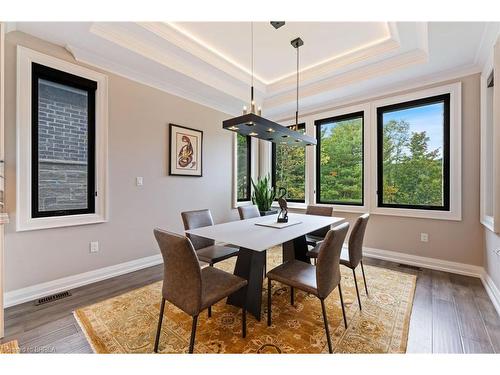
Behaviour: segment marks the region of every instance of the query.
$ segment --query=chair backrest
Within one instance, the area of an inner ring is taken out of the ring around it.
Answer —
[[[201,308],[202,285],[201,270],[198,258],[190,240],[183,236],[156,228],[154,231],[154,235],[158,243],[163,258],[164,274],[162,293],[164,298],[188,314],[193,316],[198,314]]]
[[[248,205],[246,206],[239,206],[238,209],[240,220],[248,219],[258,217],[260,217],[260,213],[257,205]]]
[[[209,209],[202,209],[204,210],[199,210],[182,212],[181,215],[183,222],[185,230],[194,229],[202,227],[214,225],[211,213]],[[195,250],[199,250],[199,249],[214,245],[215,241],[213,240],[186,233],[187,237],[190,239]]]
[[[332,207],[324,206],[320,206],[308,205],[306,211],[306,215],[331,216],[333,215],[333,209]],[[329,225],[328,227],[321,228],[315,231],[310,233],[311,235],[319,237],[325,237],[326,235],[330,229]]]
[[[319,298],[326,298],[335,287],[339,284],[341,276],[340,271],[340,256],[343,244],[349,228],[349,223],[344,223],[328,231],[324,241],[321,243],[317,260],[316,269],[316,278],[318,294]]]
[[[362,259],[362,255],[363,251],[362,249],[364,237],[365,232],[370,215],[367,213],[357,218],[350,235],[348,242],[349,261],[352,267],[356,267]]]

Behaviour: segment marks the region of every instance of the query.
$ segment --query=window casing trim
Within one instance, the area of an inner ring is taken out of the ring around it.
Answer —
[[[451,84],[443,85],[377,100],[371,103],[372,111],[372,117],[371,122],[374,129],[371,139],[371,163],[370,167],[373,186],[370,192],[371,196],[370,212],[374,214],[396,216],[461,221],[462,217],[462,162],[461,158],[462,152],[462,129],[461,106],[461,82],[456,82]],[[427,98],[446,94],[450,94],[450,138],[449,142],[450,148],[449,156],[450,162],[450,191],[450,206],[448,211],[442,210],[413,209],[390,207],[379,207],[376,185],[378,187],[377,162],[377,136],[376,132],[377,116],[377,108],[399,103],[409,102],[415,100]]]
[[[108,83],[107,76],[93,70],[17,45],[17,65],[16,136],[16,231],[23,231],[107,222],[108,218],[108,148]],[[95,199],[95,213],[42,217],[33,217],[31,189],[32,183],[32,160],[31,156],[32,148],[32,86],[32,62],[97,82],[97,89],[95,93],[95,120],[96,124],[95,155],[95,188],[98,193]]]
[[[362,109],[361,111],[351,112],[316,120],[314,122],[316,133],[316,139],[317,139],[315,163],[316,183],[315,185],[316,203],[322,205],[357,207],[365,207],[365,113]],[[320,177],[320,162],[321,154],[320,150],[321,144],[321,139],[320,135],[321,129],[321,125],[337,121],[343,121],[351,119],[356,119],[361,117],[362,123],[361,135],[362,163],[361,184],[362,194],[361,203],[332,201],[332,202],[321,201],[321,185],[319,175]]]
[[[383,207],[409,209],[448,211],[450,210],[450,117],[450,93],[429,97],[377,107],[377,121],[375,125],[377,128],[376,134],[377,140],[377,187],[377,207]],[[430,104],[443,103],[444,107],[443,120],[444,118],[443,129],[444,134],[443,141],[443,206],[419,205],[393,204],[383,202],[383,194],[379,193],[383,191],[383,161],[382,163],[383,147],[381,143],[383,140],[383,117],[384,113],[388,112],[421,107]]]

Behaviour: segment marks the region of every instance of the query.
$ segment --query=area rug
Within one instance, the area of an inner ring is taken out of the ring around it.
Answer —
[[[259,323],[251,314],[247,315],[247,338],[241,338],[241,310],[222,301],[212,307],[212,317],[208,318],[206,310],[199,315],[195,347],[195,353],[327,353],[328,349],[322,316],[320,301],[315,297],[304,292],[296,291],[294,307],[290,305],[290,292],[286,286],[273,281],[272,296],[272,326],[268,327],[266,321],[267,286],[264,288],[262,318]],[[415,276],[383,268],[365,265],[369,296],[365,295],[361,272],[358,268],[358,280],[362,301],[362,311],[358,305],[352,271],[342,266],[342,287],[348,322],[348,330],[344,328],[338,290],[334,290],[325,301],[334,351],[338,353],[405,353],[416,280]],[[152,353],[161,299],[161,281],[147,286],[77,310],[74,314],[94,351],[98,353]],[[192,318],[167,302],[164,315],[160,345],[160,353],[184,353],[188,350]],[[268,251],[268,269],[281,264],[281,248],[274,248]],[[217,264],[218,268],[231,272],[234,268],[235,258]]]
[[[0,344],[0,354],[16,354],[20,352],[20,351],[17,339],[6,343]]]

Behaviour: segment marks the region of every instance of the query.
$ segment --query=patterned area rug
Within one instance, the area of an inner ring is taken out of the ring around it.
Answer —
[[[328,349],[322,317],[320,301],[316,297],[296,290],[295,306],[290,305],[289,288],[273,281],[272,300],[273,325],[268,328],[266,321],[267,287],[264,288],[262,318],[260,323],[251,314],[247,314],[247,338],[241,338],[241,310],[222,301],[212,307],[212,318],[208,318],[206,310],[199,316],[195,346],[195,353],[327,353]],[[334,290],[330,296],[325,300],[334,350],[337,353],[405,353],[411,312],[416,281],[415,276],[373,266],[365,266],[368,288],[370,295],[366,297],[360,269],[358,280],[362,301],[362,312],[359,309],[351,270],[342,266],[342,286],[349,328],[344,328],[338,290]],[[96,353],[152,353],[161,297],[161,281],[153,284],[75,311],[75,316]],[[191,329],[191,317],[167,302],[163,322],[160,349],[162,353],[187,353]],[[268,251],[268,270],[281,263],[281,248],[274,248]],[[218,268],[233,272],[235,258],[217,264]]]
[[[3,344],[0,344],[0,354],[16,354],[20,352],[17,339]]]

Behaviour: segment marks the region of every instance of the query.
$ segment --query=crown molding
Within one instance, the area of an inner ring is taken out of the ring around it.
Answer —
[[[413,90],[436,84],[442,84],[445,82],[459,79],[473,74],[477,74],[481,72],[481,67],[475,64],[464,66],[451,70],[443,71],[422,77],[419,77],[401,82],[376,88],[366,92],[363,95],[355,94],[336,100],[328,99],[322,101],[315,105],[302,108],[300,117],[304,117],[352,105],[361,103],[385,96],[401,93],[406,91]],[[291,111],[282,111],[269,115],[270,119],[277,122],[284,122],[294,118]]]
[[[187,90],[178,85],[173,85],[171,80],[162,80],[157,78],[159,76],[149,75],[137,70],[131,69],[122,64],[107,59],[90,51],[71,45],[66,45],[65,49],[70,52],[76,61],[95,67],[145,85],[168,93],[231,115],[239,115],[240,113],[235,111],[235,108],[240,108],[240,104],[233,101],[223,100],[215,100],[213,95],[203,95],[199,93],[201,91]]]
[[[330,91],[355,83],[390,73],[413,65],[425,63],[429,60],[427,52],[419,49],[416,49],[402,54],[398,55],[392,57],[376,63],[360,67],[318,82],[301,87],[300,94],[301,99]],[[267,111],[275,107],[278,107],[294,101],[296,93],[291,91],[284,94],[268,98],[264,100],[264,106]]]
[[[139,38],[130,31],[120,26],[106,23],[94,23],[90,28],[90,32],[99,37],[137,54],[143,57],[200,82],[215,89],[222,91],[242,101],[248,101],[248,84],[244,84],[239,81],[235,84],[235,80],[225,72],[213,68],[203,69],[195,61],[186,59],[179,55],[179,51],[172,51],[167,43],[163,50],[154,45],[144,38]],[[259,97],[258,90],[255,96]]]

